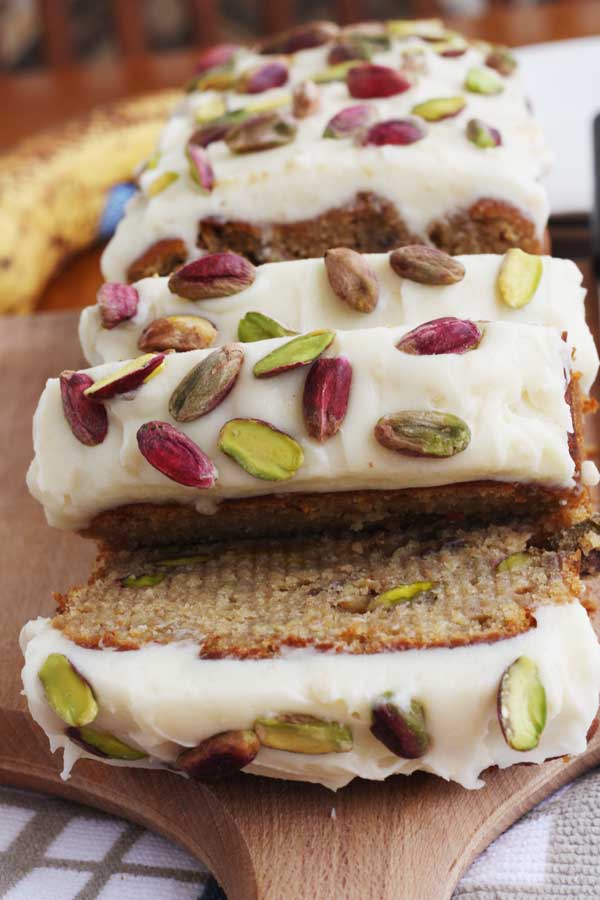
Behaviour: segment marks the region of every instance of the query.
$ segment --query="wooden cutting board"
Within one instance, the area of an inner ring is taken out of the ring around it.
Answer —
[[[88,541],[47,527],[40,506],[29,497],[23,480],[31,455],[31,417],[46,377],[83,364],[76,343],[76,315],[71,312],[0,321],[0,358],[2,409],[0,468],[0,571],[2,575],[2,602],[0,608],[0,782],[48,792],[124,816],[168,837],[198,857],[212,870],[230,900],[297,900],[308,897],[318,900],[444,900],[450,897],[465,868],[496,836],[542,798],[600,762],[600,734],[591,740],[587,752],[574,760],[561,760],[486,774],[487,787],[472,793],[429,775],[397,776],[384,783],[355,782],[335,795],[324,788],[241,775],[207,787],[167,773],[109,767],[89,762],[78,763],[69,782],[60,781],[60,759],[50,756],[46,738],[25,712],[19,675],[22,662],[16,639],[25,620],[52,612],[51,590],[61,590],[86,577],[95,552]]]

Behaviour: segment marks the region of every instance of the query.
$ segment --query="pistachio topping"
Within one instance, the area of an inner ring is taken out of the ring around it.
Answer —
[[[137,432],[137,442],[140,451],[149,464],[170,479],[180,484],[201,489],[213,488],[217,478],[216,468],[210,459],[189,437],[166,422],[151,421],[141,425]]]
[[[501,729],[508,746],[515,750],[523,752],[537,748],[546,723],[547,711],[545,690],[540,678],[538,668],[535,662],[526,656],[521,656],[506,669],[502,677],[498,692],[498,716]]]
[[[390,265],[395,273],[402,277],[421,284],[432,285],[447,285],[457,283],[465,277],[465,268],[462,263],[437,248],[415,244],[405,246],[392,251],[389,258]]]
[[[361,64],[361,60],[352,59],[329,66],[312,75],[312,81],[318,84],[327,83],[337,81],[345,81],[348,72],[354,67]]]
[[[99,731],[88,726],[83,725],[77,728],[70,727],[67,731],[68,737],[91,754],[107,758],[131,761],[135,761],[147,758],[148,754],[131,746],[109,733]]]
[[[372,709],[372,716],[371,733],[378,740],[391,752],[400,758],[415,759],[422,757],[428,750],[430,743],[430,739],[426,729],[425,712],[423,705],[413,697],[408,708],[402,708],[394,702],[392,692],[387,692],[376,701]]]
[[[291,117],[276,111],[256,114],[242,121],[227,132],[224,139],[232,153],[239,154],[256,152],[268,150],[285,145],[294,140],[297,132],[297,125]]]
[[[256,733],[250,729],[240,730],[223,732],[206,739],[196,746],[182,752],[176,760],[176,767],[186,773],[193,778],[216,778],[229,776],[237,772],[252,762],[261,747]]]
[[[128,362],[104,378],[88,386],[84,391],[85,397],[99,401],[104,401],[121,394],[129,393],[136,390],[158,374],[164,367],[165,356],[161,353],[151,354],[146,354]]]
[[[375,438],[381,445],[393,451],[407,455],[429,457],[451,457],[465,450],[470,443],[471,435],[468,425],[461,419],[453,414],[432,410],[408,410],[381,417],[375,428]]]
[[[246,343],[279,337],[296,335],[298,333],[289,329],[274,319],[264,314],[257,311],[249,311],[240,321],[238,327],[238,339],[242,342]]]
[[[349,727],[337,722],[330,722],[307,715],[280,715],[268,717],[261,717],[254,722],[254,729],[261,744],[274,749],[306,754],[317,754],[335,752],[349,752],[353,746],[352,734]]]
[[[63,371],[59,379],[62,403],[64,415],[74,437],[81,443],[87,446],[96,446],[103,442],[108,432],[108,418],[106,410],[102,405],[86,396],[86,390],[94,384],[93,379],[85,373],[81,372]]]
[[[507,251],[501,264],[498,276],[498,290],[503,303],[513,309],[520,309],[529,303],[533,298],[537,290],[543,271],[543,263],[541,257],[526,253],[518,248],[512,248]]]
[[[169,413],[178,422],[189,422],[208,414],[220,404],[234,387],[242,367],[245,351],[238,345],[231,344],[218,348],[191,369],[174,390],[169,401]]]
[[[504,89],[504,84],[498,74],[492,69],[485,67],[475,66],[469,70],[466,77],[465,84],[465,88],[469,91],[485,95],[491,95],[501,93]]]
[[[228,421],[221,429],[218,440],[218,447],[235,461],[247,472],[254,477],[269,481],[282,481],[290,479],[304,462],[304,454],[301,445],[291,437],[268,423],[257,419],[239,418]]]
[[[67,724],[73,726],[79,726],[86,725],[94,721],[98,713],[98,705],[90,685],[75,668],[65,655],[57,653],[53,653],[48,656],[39,670],[38,675],[43,687],[47,702],[54,712]]]
[[[434,98],[417,104],[411,109],[412,114],[420,117],[429,122],[436,122],[456,116],[465,108],[466,102],[463,96],[454,96],[452,97],[446,97]]]
[[[156,319],[149,323],[142,332],[138,340],[138,348],[145,352],[157,352],[169,350],[180,352],[207,348],[214,343],[218,333],[216,327],[208,319],[194,315],[174,315]]]
[[[322,354],[331,344],[335,337],[335,332],[328,330],[316,330],[299,336],[280,346],[255,363],[253,371],[256,378],[269,377],[281,374],[292,369],[310,364]]]
[[[379,294],[379,286],[377,277],[363,255],[349,248],[341,247],[326,251],[324,258],[326,272],[330,286],[338,298],[352,308],[359,312],[368,313],[373,311],[377,305]]]

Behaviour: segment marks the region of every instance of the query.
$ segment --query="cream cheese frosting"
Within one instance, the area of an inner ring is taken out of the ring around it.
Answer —
[[[347,724],[354,735],[352,751],[311,756],[263,747],[244,772],[318,783],[337,790],[355,777],[380,780],[394,774],[424,770],[472,789],[484,785],[479,774],[492,765],[504,768],[520,762],[539,763],[548,758],[579,753],[586,748],[586,733],[597,711],[600,686],[600,649],[586,611],[577,601],[566,605],[540,607],[535,613],[537,625],[521,635],[496,642],[452,649],[437,648],[359,656],[295,650],[275,659],[249,661],[200,659],[194,643],[153,644],[135,651],[88,650],[70,641],[45,618],[27,623],[20,634],[25,663],[22,674],[24,691],[32,716],[48,735],[52,751],[64,749],[64,778],[78,758],[89,755],[65,735],[65,725],[48,706],[37,673],[49,653],[63,653],[92,686],[101,711],[93,725],[150,754],[149,758],[132,765],[156,767],[171,764],[181,750],[223,731],[250,727],[258,716],[285,712],[310,715]],[[498,686],[504,670],[523,654],[536,662],[547,699],[547,723],[536,750],[520,753],[510,748],[501,735],[496,708]],[[372,702],[389,690],[402,707],[415,697],[424,705],[431,746],[421,759],[409,760],[397,758],[369,733]],[[103,759],[114,765],[132,764]]]
[[[474,320],[502,320],[552,326],[567,334],[575,349],[574,370],[582,373],[582,388],[588,393],[596,376],[598,365],[598,353],[586,322],[581,272],[572,261],[544,257],[542,277],[531,301],[519,309],[512,309],[501,301],[497,288],[498,271],[504,257],[490,254],[457,257],[465,268],[465,278],[450,286],[427,286],[399,277],[390,267],[388,254],[364,255],[380,283],[377,307],[367,315],[352,308],[337,297],[330,286],[322,258],[267,264],[257,267],[254,284],[239,293],[224,297],[193,302],[179,297],[169,291],[167,278],[147,278],[135,284],[140,300],[135,316],[111,329],[102,327],[99,306],[85,308],[81,315],[79,333],[84,354],[90,365],[132,358],[139,354],[138,341],[143,330],[157,318],[175,315],[199,315],[213,322],[218,332],[215,345],[237,340],[239,322],[247,312],[260,311],[296,332],[318,328],[337,328],[348,330],[370,327],[418,324],[440,317],[452,316]]]
[[[405,52],[419,49],[426,71],[413,76],[414,84],[402,94],[368,101],[380,121],[408,117],[416,104],[438,97],[465,96],[466,108],[457,116],[427,125],[425,138],[407,146],[356,146],[352,140],[332,140],[321,137],[330,118],[344,108],[362,102],[351,97],[344,81],[319,84],[321,106],[318,112],[298,121],[297,137],[287,145],[265,151],[234,155],[223,141],[213,142],[206,150],[217,180],[211,193],[202,193],[192,181],[184,148],[208,107],[225,97],[228,111],[286,99],[298,83],[310,79],[327,67],[328,46],[301,51],[288,58],[289,78],[288,84],[256,95],[193,91],[185,97],[162,132],[152,166],[140,175],[141,192],[130,201],[125,216],[103,255],[102,268],[106,280],[123,281],[128,265],[156,241],[167,237],[185,240],[190,260],[203,254],[196,245],[198,220],[211,216],[261,223],[298,221],[311,218],[350,202],[359,192],[373,192],[393,202],[411,232],[425,240],[428,225],[484,197],[507,201],[531,219],[540,239],[548,218],[548,198],[538,179],[548,170],[551,158],[540,129],[527,107],[527,101],[518,75],[501,78],[503,91],[489,96],[464,90],[468,70],[483,65],[487,54],[480,46],[470,45],[463,56],[452,58],[441,57],[430,44],[415,38],[393,40],[390,50],[375,52],[371,62],[399,69]],[[477,117],[500,131],[502,146],[482,150],[466,139],[466,122]],[[237,75],[274,59],[243,50],[236,57],[235,68]],[[167,172],[178,176],[167,188],[152,196],[152,184]]]
[[[109,431],[103,443],[89,448],[75,439],[63,412],[59,379],[49,379],[35,414],[33,432],[35,455],[27,476],[29,490],[44,506],[49,524],[77,530],[87,525],[100,511],[135,502],[177,502],[195,505],[200,513],[212,513],[220,500],[276,493],[426,487],[484,479],[539,484],[553,488],[573,488],[576,474],[567,439],[573,428],[571,410],[565,399],[566,374],[571,365],[571,349],[555,328],[499,322],[485,324],[479,347],[463,354],[420,356],[400,352],[395,346],[407,330],[406,326],[338,332],[324,356],[346,356],[354,371],[347,413],[339,432],[323,444],[307,437],[302,419],[302,399],[306,367],[265,379],[254,377],[253,364],[290,338],[275,339],[242,345],[245,357],[238,380],[224,400],[208,415],[177,426],[212,459],[219,473],[215,486],[204,490],[183,486],[156,471],[141,454],[135,437],[140,426],[149,421],[169,421],[168,403],[172,392],[192,367],[214,351],[210,349],[167,355],[163,369],[131,395],[118,396],[106,403]],[[301,442],[305,460],[292,479],[272,483],[251,476],[216,446],[220,429],[228,421],[237,417],[262,419]],[[471,430],[471,440],[466,449],[449,458],[437,459],[400,455],[378,444],[373,428],[380,417],[402,410],[437,410],[461,417]],[[95,381],[117,370],[121,364],[112,362],[87,371]]]

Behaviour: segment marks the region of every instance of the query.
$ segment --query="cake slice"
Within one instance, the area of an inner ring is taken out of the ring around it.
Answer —
[[[453,253],[502,252],[515,245],[529,252],[542,252],[548,212],[547,196],[539,180],[549,167],[550,156],[540,130],[529,109],[512,54],[506,49],[468,40],[446,30],[441,23],[392,22],[338,28],[331,24],[304,27],[291,42],[286,38],[255,51],[229,45],[212,48],[202,55],[186,96],[162,132],[156,151],[139,174],[139,190],[103,257],[103,273],[108,281],[135,281],[152,274],[166,275],[182,263],[206,253],[233,250],[255,263],[320,256],[331,247],[346,246],[362,252],[386,251],[404,244],[427,243]]]
[[[571,348],[556,330],[542,326],[439,320],[417,329],[403,327],[337,332],[320,329],[303,335],[178,354],[148,354],[124,365],[113,363],[48,381],[34,419],[35,457],[28,474],[29,489],[43,504],[50,524],[82,531],[117,549],[250,535],[279,535],[335,528],[399,527],[419,518],[497,517],[536,513],[570,522],[588,510],[586,483],[595,472],[593,464],[581,462],[581,395],[576,378],[570,376]]]
[[[420,769],[474,788],[483,769],[581,752],[597,709],[600,684],[600,651],[586,611],[593,605],[579,577],[582,546],[589,562],[598,549],[597,525],[583,524],[563,540],[555,535],[550,550],[539,539],[537,522],[515,521],[503,526],[388,533],[219,544],[102,555],[88,584],[59,598],[57,616],[28,623],[22,633],[24,688],[32,715],[48,735],[53,750],[63,747],[65,776],[80,756],[91,756],[112,764],[163,767],[199,777],[229,774],[240,769],[257,774],[319,782],[336,789],[357,776],[376,779]]]
[[[143,352],[199,349],[238,340],[247,342],[318,328],[357,329],[408,324],[414,326],[441,317],[481,320],[502,320],[552,326],[567,334],[575,349],[573,369],[581,373],[582,389],[588,393],[598,368],[598,354],[586,323],[581,272],[572,261],[527,256],[514,250],[503,256],[475,255],[451,259],[438,251],[417,247],[390,254],[362,255],[341,248],[328,252],[326,258],[265,265],[256,268],[231,256],[208,256],[170,278],[147,278],[133,285],[106,284],[100,290],[97,304],[83,310],[80,323],[80,339],[86,358],[91,365],[132,358]],[[526,287],[517,297],[506,284],[506,274],[516,267],[516,285]],[[189,269],[194,277],[184,277]]]

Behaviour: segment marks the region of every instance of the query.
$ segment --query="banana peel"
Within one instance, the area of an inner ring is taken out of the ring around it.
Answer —
[[[47,282],[71,255],[93,244],[101,237],[106,224],[107,201],[112,187],[131,180],[140,161],[152,152],[165,119],[182,95],[178,90],[163,91],[117,102],[98,109],[59,128],[28,138],[0,157],[0,313],[28,313],[34,308]]]

